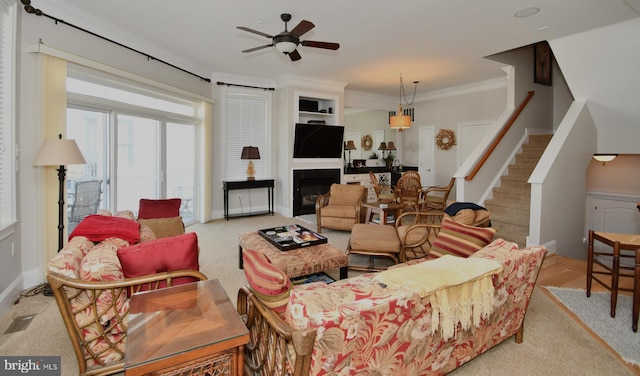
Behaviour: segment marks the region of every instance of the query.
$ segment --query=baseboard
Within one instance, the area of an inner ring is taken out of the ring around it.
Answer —
[[[20,295],[23,289],[23,278],[21,274],[19,277],[14,280],[2,294],[0,294],[0,316],[3,316],[9,310],[13,303]]]

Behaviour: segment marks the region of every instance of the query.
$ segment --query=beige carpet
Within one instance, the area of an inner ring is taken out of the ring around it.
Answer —
[[[543,293],[536,288],[525,321],[524,343],[518,344],[511,338],[453,372],[452,375],[599,375],[632,375],[630,371],[616,359]],[[237,238],[240,233],[292,223],[296,223],[314,229],[310,224],[294,219],[275,215],[212,221],[208,223],[191,226],[186,230],[198,233],[201,255],[200,259],[201,269],[210,279],[219,279],[234,305],[238,288],[246,284],[244,272],[238,268],[238,253]],[[0,333],[4,333],[11,323],[14,316],[23,314],[25,310],[42,310],[34,319],[26,330],[9,334],[0,334],[0,356],[58,355],[62,357],[62,375],[76,375],[78,370],[71,344],[54,300],[40,295],[23,299],[0,319]],[[330,243],[341,249],[346,248],[349,233],[329,230],[323,232],[328,238]],[[331,275],[336,279],[339,273],[332,270]],[[44,307],[30,302],[45,302]],[[353,260],[359,263],[366,260]]]

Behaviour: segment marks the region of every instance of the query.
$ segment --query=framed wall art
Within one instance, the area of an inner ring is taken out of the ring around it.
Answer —
[[[534,83],[550,86],[552,85],[551,73],[552,69],[552,57],[551,50],[549,44],[545,41],[535,43],[534,48]]]

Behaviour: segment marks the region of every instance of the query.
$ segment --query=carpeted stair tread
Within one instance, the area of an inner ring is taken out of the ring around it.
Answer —
[[[495,238],[502,238],[506,240],[518,243],[519,247],[524,247],[526,243],[526,238],[528,234],[528,226],[519,226],[512,223],[503,222],[499,220],[494,220],[492,215],[492,227],[496,228],[497,230]]]
[[[501,186],[506,188],[513,189],[521,189],[530,190],[530,185],[527,181],[527,179],[525,179],[514,177],[507,175],[501,177],[500,182]]]
[[[499,202],[505,200],[513,200],[521,202],[525,202],[529,207],[530,199],[530,195],[528,190],[517,190],[500,187],[493,188],[493,201]]]
[[[515,156],[515,161],[508,168],[508,173],[500,178],[500,187],[493,187],[492,198],[485,200],[484,205],[491,213],[492,226],[498,229],[496,236],[518,243],[520,246],[524,246],[529,232],[530,200],[531,188],[527,182],[553,135],[541,134],[539,135],[529,135],[527,143],[522,145],[521,152]]]

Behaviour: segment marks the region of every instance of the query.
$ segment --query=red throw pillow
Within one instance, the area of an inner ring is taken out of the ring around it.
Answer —
[[[119,259],[126,279],[130,278],[148,275],[161,272],[173,271],[186,269],[193,270],[199,270],[198,255],[198,248],[197,235],[193,232],[182,235],[168,238],[164,238],[137,244],[127,247],[120,248],[117,253]],[[198,278],[188,277],[181,277],[173,279],[173,285],[179,285],[198,281]],[[166,287],[166,282],[161,282],[158,287]],[[148,286],[144,285],[140,291],[149,290]]]
[[[169,218],[178,217],[180,214],[181,198],[172,198],[170,199],[140,199],[139,204],[139,209],[138,218],[146,219],[161,218]]]

